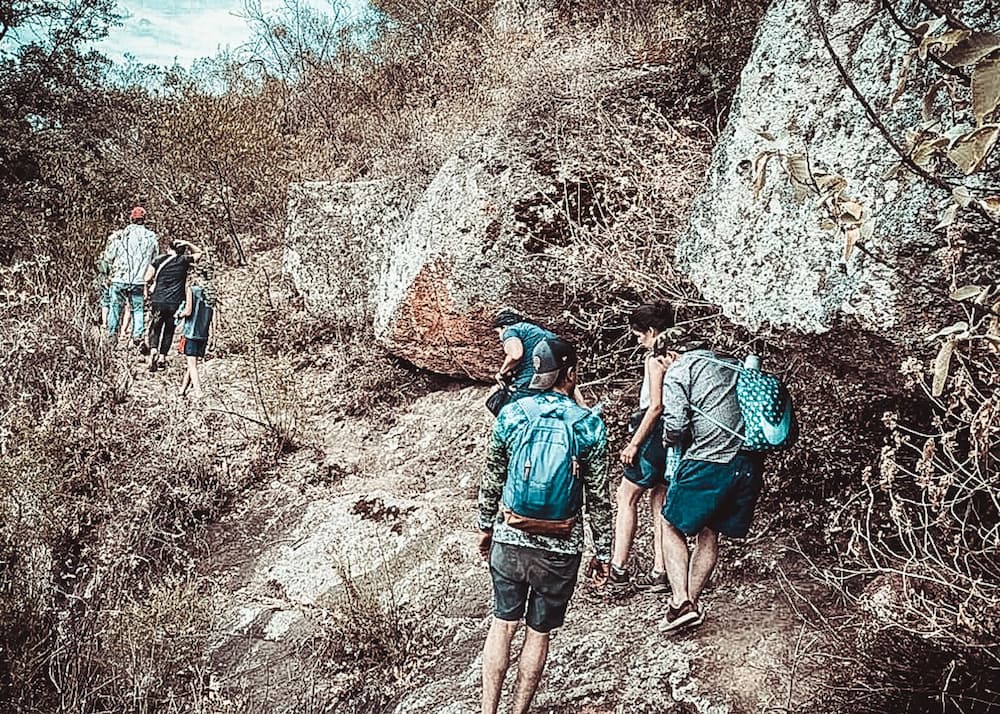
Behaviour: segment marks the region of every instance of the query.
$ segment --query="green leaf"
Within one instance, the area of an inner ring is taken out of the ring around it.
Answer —
[[[974,200],[972,195],[968,188],[964,186],[956,186],[952,192],[953,197],[958,205],[964,208],[968,207],[972,202]]]
[[[756,201],[763,188],[766,178],[766,168],[769,161],[776,153],[775,151],[766,151],[758,154],[754,161],[753,168],[753,199]]]
[[[916,50],[912,49],[904,55],[897,84],[896,89],[889,101],[889,107],[895,104],[905,91],[910,67],[913,59],[916,55]]]
[[[1000,195],[993,195],[978,200],[977,203],[988,215],[990,219],[996,222],[1000,222]]]
[[[956,301],[962,301],[979,296],[982,292],[983,288],[981,286],[973,285],[968,285],[957,289],[951,293],[950,292],[949,298]]]
[[[949,227],[954,221],[959,207],[958,204],[953,202],[946,207],[942,213],[939,221],[934,230],[938,230]]]
[[[955,338],[951,338],[944,342],[935,359],[934,366],[934,373],[931,392],[933,397],[938,397],[942,395],[947,378],[949,370],[951,358],[955,347]]]
[[[928,52],[931,48],[943,48],[946,53],[953,51],[964,42],[968,40],[973,33],[966,30],[952,30],[937,36],[925,36],[922,40],[918,48],[918,55],[921,60],[925,60]]]
[[[967,175],[977,171],[994,147],[1000,134],[1000,125],[987,125],[961,136],[957,139],[953,147],[948,153],[948,158]]]

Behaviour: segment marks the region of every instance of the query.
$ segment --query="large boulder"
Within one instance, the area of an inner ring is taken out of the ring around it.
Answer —
[[[499,352],[496,336],[488,324],[494,310],[510,301],[513,274],[523,266],[522,249],[513,230],[515,200],[532,192],[532,178],[527,170],[507,161],[493,139],[472,141],[445,162],[415,206],[404,227],[389,238],[375,296],[374,330],[377,338],[392,351],[419,366],[445,374],[488,379],[496,370]]]
[[[902,330],[915,334],[922,326],[918,285],[927,283],[916,273],[937,263],[927,255],[942,240],[933,234],[939,211],[950,201],[949,193],[904,171],[886,177],[887,170],[901,160],[837,70],[821,35],[808,0],[776,0],[762,22],[727,125],[714,153],[705,188],[691,211],[689,231],[678,242],[677,261],[709,301],[720,304],[727,316],[755,331],[766,324],[817,333],[827,330],[844,314],[855,314],[863,327],[880,332]],[[892,103],[911,42],[885,11],[873,14],[870,2],[817,3],[834,50],[855,86],[899,145],[905,145],[906,130],[920,122],[923,91],[940,73],[914,59],[906,90]],[[941,101],[933,110],[941,114],[945,105]]]
[[[287,216],[284,257],[285,270],[291,277],[310,310],[331,320],[354,324],[370,323],[375,310],[372,301],[387,237],[398,230],[410,213],[412,201],[405,185],[395,180],[377,180],[361,182],[307,182],[292,184],[288,187]]]

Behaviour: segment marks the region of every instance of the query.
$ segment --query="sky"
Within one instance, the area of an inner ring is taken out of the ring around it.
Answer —
[[[220,49],[234,49],[250,39],[251,31],[247,21],[244,0],[120,0],[118,9],[125,17],[123,26],[112,28],[109,36],[96,47],[115,62],[124,62],[126,54],[132,55],[139,64],[171,66],[176,62],[188,68],[195,59],[214,56]],[[265,12],[272,12],[282,7],[287,0],[256,0]],[[320,10],[331,9],[331,0],[298,0]],[[352,12],[359,12],[368,0],[345,0]]]

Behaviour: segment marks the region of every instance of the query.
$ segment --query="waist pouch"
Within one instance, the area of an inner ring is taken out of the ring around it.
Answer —
[[[505,524],[529,534],[543,536],[561,538],[569,538],[571,534],[577,518],[576,516],[561,520],[546,520],[522,516],[507,509],[503,509],[503,515]]]

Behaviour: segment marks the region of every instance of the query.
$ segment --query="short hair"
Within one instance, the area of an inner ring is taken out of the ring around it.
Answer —
[[[525,322],[526,318],[520,313],[510,308],[504,308],[499,311],[494,318],[491,324],[493,329],[510,326],[521,322]]]

